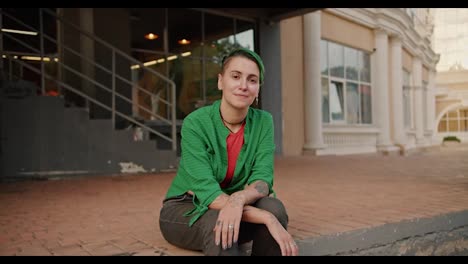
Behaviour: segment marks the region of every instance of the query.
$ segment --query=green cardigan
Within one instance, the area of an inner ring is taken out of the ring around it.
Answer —
[[[244,143],[238,157],[233,177],[229,187],[221,190],[220,183],[224,180],[227,169],[227,154],[226,141],[229,131],[224,125],[221,119],[219,110],[221,101],[217,100],[212,105],[203,107],[191,113],[184,119],[181,131],[181,159],[177,173],[171,184],[165,198],[181,195],[190,190],[194,192],[193,202],[196,207],[184,215],[193,216],[189,222],[190,226],[208,210],[208,206],[222,193],[231,194],[244,188],[246,184],[250,184],[258,180],[262,180],[268,184],[270,193],[274,195],[273,186],[274,170],[274,137],[273,120],[271,114],[259,109],[249,108],[244,129]]]

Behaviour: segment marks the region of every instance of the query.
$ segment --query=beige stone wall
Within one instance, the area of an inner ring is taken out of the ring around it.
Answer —
[[[304,93],[303,38],[303,21],[302,16],[296,17],[281,21],[280,27],[281,37],[282,85],[281,83],[282,90],[283,132],[283,156],[293,156],[302,155],[304,140]]]
[[[462,71],[442,72],[438,72],[436,79],[438,86],[444,86],[456,84],[464,85],[468,91],[468,70],[464,70]]]
[[[429,81],[429,71],[427,67],[423,65],[422,72],[422,79],[423,81],[428,83]]]
[[[336,16],[330,13],[322,12],[321,21],[322,38],[349,46],[371,52],[374,48],[374,34],[372,29],[362,26],[350,21]]]
[[[402,53],[402,60],[403,68],[407,71],[411,73],[412,71],[412,56],[407,50],[403,48]]]

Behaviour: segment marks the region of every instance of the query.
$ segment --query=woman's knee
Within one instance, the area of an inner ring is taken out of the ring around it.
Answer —
[[[255,203],[255,207],[265,210],[273,214],[280,222],[284,227],[286,227],[288,223],[288,217],[287,212],[284,206],[284,205],[279,199],[271,197],[265,197],[260,199]]]
[[[194,225],[201,230],[202,230],[204,243],[206,245],[212,243],[214,243],[214,229],[219,214],[219,210],[208,210]]]
[[[219,214],[219,210],[215,210],[209,209],[211,210],[207,210],[206,212],[198,221],[203,223],[203,228],[207,229],[208,230],[212,230],[215,226]]]

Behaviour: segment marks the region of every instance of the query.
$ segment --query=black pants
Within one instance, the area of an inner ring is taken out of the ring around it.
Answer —
[[[186,194],[178,197],[165,200],[161,209],[159,223],[162,234],[167,241],[172,244],[181,248],[192,250],[201,251],[206,255],[230,255],[240,255],[239,245],[252,241],[252,255],[266,256],[267,255],[281,255],[280,247],[270,234],[266,226],[262,224],[254,224],[245,222],[241,222],[238,242],[233,244],[231,248],[223,250],[221,244],[217,246],[215,243],[215,233],[213,230],[218,217],[219,210],[210,209],[189,228],[188,222],[190,221],[191,216],[183,216],[184,213],[194,208],[191,195]],[[288,217],[285,208],[281,201],[275,198],[269,197],[265,197],[260,199],[251,206],[268,211],[275,215],[284,228],[287,229]]]

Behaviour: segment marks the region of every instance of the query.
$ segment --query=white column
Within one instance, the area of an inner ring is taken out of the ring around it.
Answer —
[[[418,145],[424,143],[424,126],[423,115],[424,111],[422,102],[423,98],[422,93],[423,95],[422,82],[422,63],[420,57],[416,56],[413,59],[413,72],[412,70],[413,78],[414,95],[415,95],[414,101],[415,105],[414,110],[415,123],[416,135],[416,142]]]
[[[395,143],[403,145],[405,144],[406,140],[404,121],[403,104],[403,91],[402,87],[403,83],[402,78],[402,42],[400,36],[395,36],[391,38],[391,54],[392,58],[391,71],[391,75],[392,85],[391,90],[392,94],[393,118],[393,131]]]
[[[430,131],[433,135],[434,131],[434,125],[436,116],[435,115],[435,104],[436,106],[435,97],[435,91],[436,87],[435,86],[436,82],[435,77],[435,71],[431,70],[429,71],[428,82],[427,99],[427,113],[426,117],[427,119],[426,126],[427,124],[426,130]]]
[[[387,32],[381,29],[377,29],[375,32],[375,44],[376,48],[375,57],[376,55],[375,64],[375,81],[375,85],[374,89],[376,96],[376,100],[374,101],[377,105],[377,114],[376,123],[380,130],[377,140],[377,147],[382,150],[385,150],[390,145],[389,116],[389,103],[388,80],[388,66],[389,62],[388,57],[388,36]]]
[[[321,11],[316,11],[311,13],[304,15],[303,25],[304,47],[304,116],[305,137],[304,150],[316,153],[317,150],[324,148],[322,130],[322,102],[320,64],[320,55],[321,25]]]

